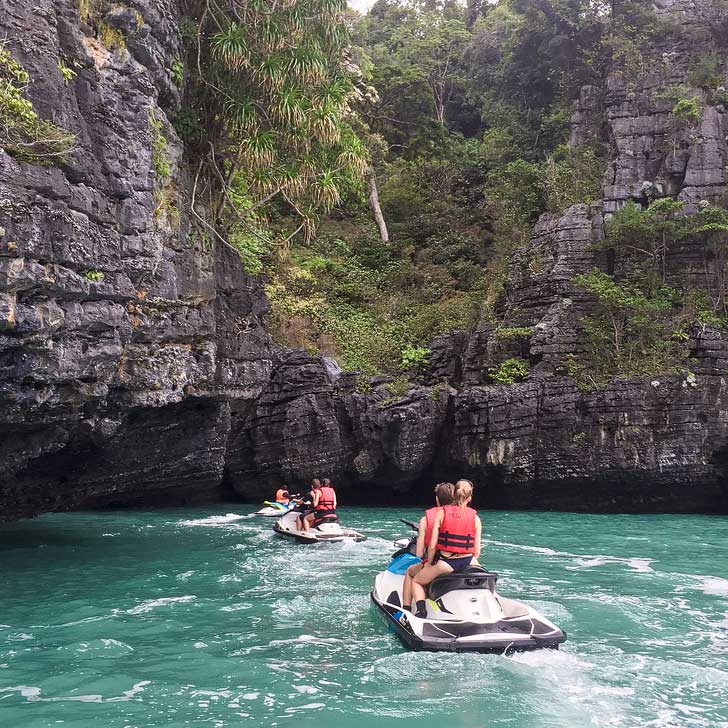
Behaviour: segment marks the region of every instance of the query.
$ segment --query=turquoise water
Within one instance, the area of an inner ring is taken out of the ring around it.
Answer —
[[[0,526],[0,727],[146,728],[154,726],[419,726],[532,728],[601,726],[677,728],[728,726],[728,518],[686,516],[593,516],[557,513],[483,512],[487,565],[501,574],[500,593],[529,601],[568,632],[569,640],[559,652],[536,652],[513,656],[407,653],[370,606],[369,592],[375,575],[387,562],[392,539],[407,532],[396,518],[418,516],[415,510],[343,509],[344,522],[371,535],[361,544],[296,545],[273,535],[270,521],[247,517],[252,508],[233,504],[215,508],[49,515],[33,521]]]

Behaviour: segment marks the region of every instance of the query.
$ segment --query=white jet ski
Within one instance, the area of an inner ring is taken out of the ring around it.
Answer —
[[[255,516],[279,518],[290,510],[296,505],[292,502],[286,505],[276,502],[264,501],[263,504],[264,507],[260,509],[253,514]]]
[[[297,519],[301,512],[301,508],[293,508],[275,522],[273,527],[276,533],[295,540],[300,543],[339,542],[348,540],[357,542],[365,541],[367,537],[355,530],[341,527],[338,521],[325,522],[316,527],[312,527],[309,531],[300,530],[297,525]]]
[[[415,556],[416,539],[400,539],[394,543],[399,549],[393,556],[387,569],[377,575],[371,598],[387,622],[406,646],[414,650],[464,652],[494,652],[508,654],[513,652],[545,648],[558,649],[558,645],[566,640],[566,634],[541,614],[525,604],[500,596],[496,591],[497,574],[472,565],[463,571],[439,576],[428,586],[426,618],[418,618],[413,613],[402,608],[402,591],[406,569],[420,560]],[[402,521],[416,530],[416,524]]]

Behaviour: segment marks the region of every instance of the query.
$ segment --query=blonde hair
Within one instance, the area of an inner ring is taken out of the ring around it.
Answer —
[[[454,502],[454,496],[455,486],[449,482],[443,482],[436,485],[435,490],[435,495],[438,501],[441,506],[449,505]]]
[[[454,502],[458,505],[465,506],[472,497],[473,491],[473,485],[471,481],[465,479],[461,479],[456,482],[454,489]]]

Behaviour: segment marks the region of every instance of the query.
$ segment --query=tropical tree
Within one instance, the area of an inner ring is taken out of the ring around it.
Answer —
[[[349,33],[345,18],[346,0],[187,0],[187,24],[192,91],[190,96],[196,100],[194,132],[188,140],[188,148],[199,160],[200,194],[205,194],[213,215],[212,226],[230,230],[239,225],[254,235],[261,236],[260,214],[274,208],[299,218],[293,234],[303,231],[308,239],[313,233],[318,216],[339,203],[346,192],[360,186],[368,168],[368,152],[350,124],[354,69],[347,57]]]
[[[413,146],[413,153],[428,142],[432,146],[442,139],[447,127],[460,125],[460,116],[469,116],[460,106],[467,80],[463,61],[465,49],[471,37],[466,27],[466,11],[456,3],[443,3],[436,0],[378,0],[367,17],[361,20],[355,28],[355,41],[366,48],[373,64],[372,82],[379,92],[380,104],[368,121],[374,131],[382,134],[396,150]]]

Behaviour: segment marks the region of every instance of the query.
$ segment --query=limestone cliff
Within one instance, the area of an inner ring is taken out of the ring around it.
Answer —
[[[640,200],[648,192],[678,196],[690,205],[725,197],[728,110],[706,97],[698,132],[675,128],[655,89],[685,81],[696,43],[715,43],[708,0],[660,0],[656,7],[684,29],[684,43],[645,51],[644,73],[635,83],[614,72],[604,89],[585,87],[574,112],[572,144],[605,132],[612,152],[602,202],[541,217],[528,244],[516,253],[500,311],[507,326],[533,327],[526,341],[501,341],[492,326],[437,338],[423,382],[399,398],[386,391],[386,377],[365,382],[328,361],[299,352],[272,349],[266,331],[266,303],[258,281],[246,275],[234,253],[195,231],[190,218],[194,184],[182,162],[182,147],[169,121],[181,101],[174,68],[181,51],[175,0],[127,0],[103,16],[112,42],[105,46],[81,16],[77,0],[0,1],[0,20],[6,47],[31,76],[29,94],[39,114],[75,135],[75,149],[60,166],[23,163],[0,149],[0,519],[97,505],[177,502],[218,497],[233,490],[256,501],[282,482],[297,487],[314,475],[331,475],[349,503],[428,500],[436,478],[469,475],[480,484],[480,505],[609,509],[725,510],[728,500],[728,342],[707,326],[692,331],[690,375],[611,383],[604,391],[583,394],[563,372],[564,357],[581,349],[580,321],[593,303],[571,280],[578,272],[621,265],[595,250],[607,215],[628,199]],[[485,385],[486,367],[515,352],[533,364],[528,381],[512,386]],[[672,254],[669,274],[679,277],[710,264],[699,240]]]
[[[244,274],[235,254],[204,239],[192,230],[189,217],[192,187],[180,164],[182,147],[167,119],[181,101],[171,72],[180,47],[176,2],[139,0],[116,6],[103,20],[115,45],[106,48],[79,14],[78,0],[42,0],[32,3],[0,0],[0,15],[5,47],[30,75],[29,95],[38,113],[76,135],[75,149],[61,166],[20,163],[0,149],[0,518],[113,502],[198,499],[220,493],[231,406],[244,409],[261,392],[271,368],[265,324],[266,304],[257,282]],[[64,78],[61,68],[71,68],[73,78]]]

